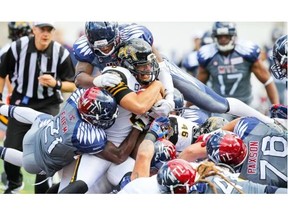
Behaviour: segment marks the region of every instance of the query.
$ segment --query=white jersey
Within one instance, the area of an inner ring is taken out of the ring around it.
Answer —
[[[173,129],[173,134],[169,139],[175,146],[176,150],[178,153],[182,152],[185,148],[191,145],[193,141],[194,132],[195,128],[198,128],[198,124],[182,117],[174,115],[169,115],[170,122]]]
[[[144,177],[138,178],[132,181],[125,186],[122,190],[117,193],[120,194],[160,194],[157,181],[157,175],[154,175],[150,177]]]
[[[135,160],[129,157],[126,161],[118,165],[115,164],[109,161],[92,155],[84,154],[81,158],[80,162],[77,166],[75,173],[78,176],[75,176],[75,180],[81,180],[85,182],[89,187],[88,193],[103,193],[108,191],[100,190],[101,185],[96,182],[103,180],[103,176],[107,174],[107,178],[110,183],[115,186],[119,183],[123,176],[128,172],[132,172],[134,165]],[[121,75],[122,82],[116,86],[112,88],[107,89],[114,97],[118,104],[121,99],[127,94],[132,92],[136,92],[140,89],[140,85],[130,71],[122,67],[105,67],[102,73],[116,73]],[[107,140],[111,142],[118,147],[129,134],[132,129],[132,124],[130,120],[132,113],[119,106],[119,114],[113,126],[105,130],[107,136]],[[68,183],[67,180],[63,180],[63,184],[60,185],[62,188],[66,186],[64,182]]]
[[[119,114],[113,126],[105,131],[107,135],[107,139],[113,143],[117,146],[119,146],[122,142],[128,135],[132,129],[132,124],[130,120],[131,116],[132,118],[132,114],[130,111],[126,110],[120,106],[119,107]],[[123,82],[128,86],[130,90],[136,92],[140,89],[140,85],[130,71],[125,68],[116,66],[118,67],[112,66],[114,67],[105,67],[102,73],[109,71],[109,74],[112,70],[114,74],[115,73],[120,74],[121,77]],[[112,93],[118,90],[119,86],[119,85],[114,88],[110,89],[108,89],[112,95],[116,97],[116,101],[119,102],[120,99],[117,98],[121,97]],[[122,99],[123,95],[121,95]]]

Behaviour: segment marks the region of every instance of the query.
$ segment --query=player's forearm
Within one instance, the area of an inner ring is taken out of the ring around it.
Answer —
[[[154,153],[154,143],[150,140],[144,140],[139,147],[138,152],[136,157],[136,161],[130,178],[133,180],[140,177],[149,177],[150,175],[150,167],[151,161],[153,157]]]
[[[93,85],[93,81],[94,77],[92,75],[91,77],[93,70],[93,65],[90,64],[86,62],[81,62],[79,60],[75,68],[75,75],[76,73],[75,79],[75,83],[77,87],[89,88],[90,87],[95,86]]]
[[[74,81],[76,86],[78,87],[87,88],[93,87],[94,85],[93,83],[94,77],[90,75],[85,73],[86,72],[82,72],[78,74],[76,74],[75,81]]]
[[[273,104],[278,104],[280,103],[279,99],[279,95],[275,84],[274,82],[270,83],[269,85],[265,86],[266,91],[269,99],[272,105]]]
[[[108,141],[103,151],[97,154],[96,156],[100,156],[102,158],[110,161],[116,164],[118,164],[122,163],[126,160],[133,150],[137,141],[137,139],[140,133],[140,131],[134,128],[133,128],[129,135],[126,138],[121,144],[117,147],[111,142]]]

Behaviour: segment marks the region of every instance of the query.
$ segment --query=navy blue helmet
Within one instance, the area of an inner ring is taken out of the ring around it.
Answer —
[[[273,52],[272,59],[273,63],[271,66],[271,71],[275,78],[278,79],[282,79],[286,77],[287,79],[287,54],[288,48],[287,35],[284,35],[279,38],[278,38],[274,44],[273,48]]]
[[[119,34],[118,23],[116,22],[86,22],[85,27],[85,33],[90,46],[94,51],[96,55],[104,57],[110,55],[114,52],[115,52],[116,48],[119,44]],[[106,47],[105,51],[102,50]]]
[[[89,88],[83,93],[79,99],[78,104],[78,109],[82,119],[96,126],[106,129],[112,126],[114,123],[118,115],[118,107],[115,98],[111,96],[111,95],[107,90],[98,88],[99,87],[92,87],[90,88]]]
[[[201,46],[202,46],[213,43],[212,33],[211,31],[208,31],[204,32],[204,33],[201,38]]]
[[[235,23],[229,22],[216,22],[213,24],[212,31],[212,36],[214,39],[219,50],[223,52],[229,51],[235,48],[235,44],[237,34],[236,27]],[[219,44],[218,39],[217,37],[223,35],[227,35],[231,37],[231,39],[229,43],[224,45]]]

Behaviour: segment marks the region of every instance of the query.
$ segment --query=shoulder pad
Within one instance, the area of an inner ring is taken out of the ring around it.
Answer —
[[[77,60],[82,61],[89,62],[89,63],[93,61],[94,57],[94,54],[89,45],[87,39],[85,35],[82,36],[76,40],[76,41],[73,45],[73,49],[75,57]]]
[[[218,51],[218,50],[215,43],[211,43],[213,44],[208,44],[201,47],[197,54],[197,57],[199,64],[200,65],[205,67],[210,61],[213,57]]]
[[[239,121],[235,126],[234,131],[242,140],[246,138],[246,136],[250,134],[250,133],[260,122],[260,120],[254,117],[242,117]]]
[[[132,24],[119,26],[120,33],[120,37],[121,43],[122,43],[131,39],[136,38],[142,38],[152,46],[153,44],[153,36],[151,32],[147,27],[143,26],[134,23]]]
[[[245,59],[250,62],[254,62],[259,58],[260,52],[261,51],[259,46],[254,43],[250,41],[240,41],[236,43],[235,50],[237,52]]]

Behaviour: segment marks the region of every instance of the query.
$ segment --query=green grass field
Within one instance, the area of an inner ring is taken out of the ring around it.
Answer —
[[[20,191],[20,194],[34,194],[34,185],[33,185],[35,182],[35,175],[34,175],[27,173],[22,167],[22,172],[24,179],[24,184],[25,182],[24,189]],[[0,160],[0,172],[1,174],[4,170],[3,160]],[[4,191],[2,190],[2,186],[3,186],[2,182],[0,182],[0,193],[1,195]],[[0,140],[0,144],[2,147],[2,140]]]

